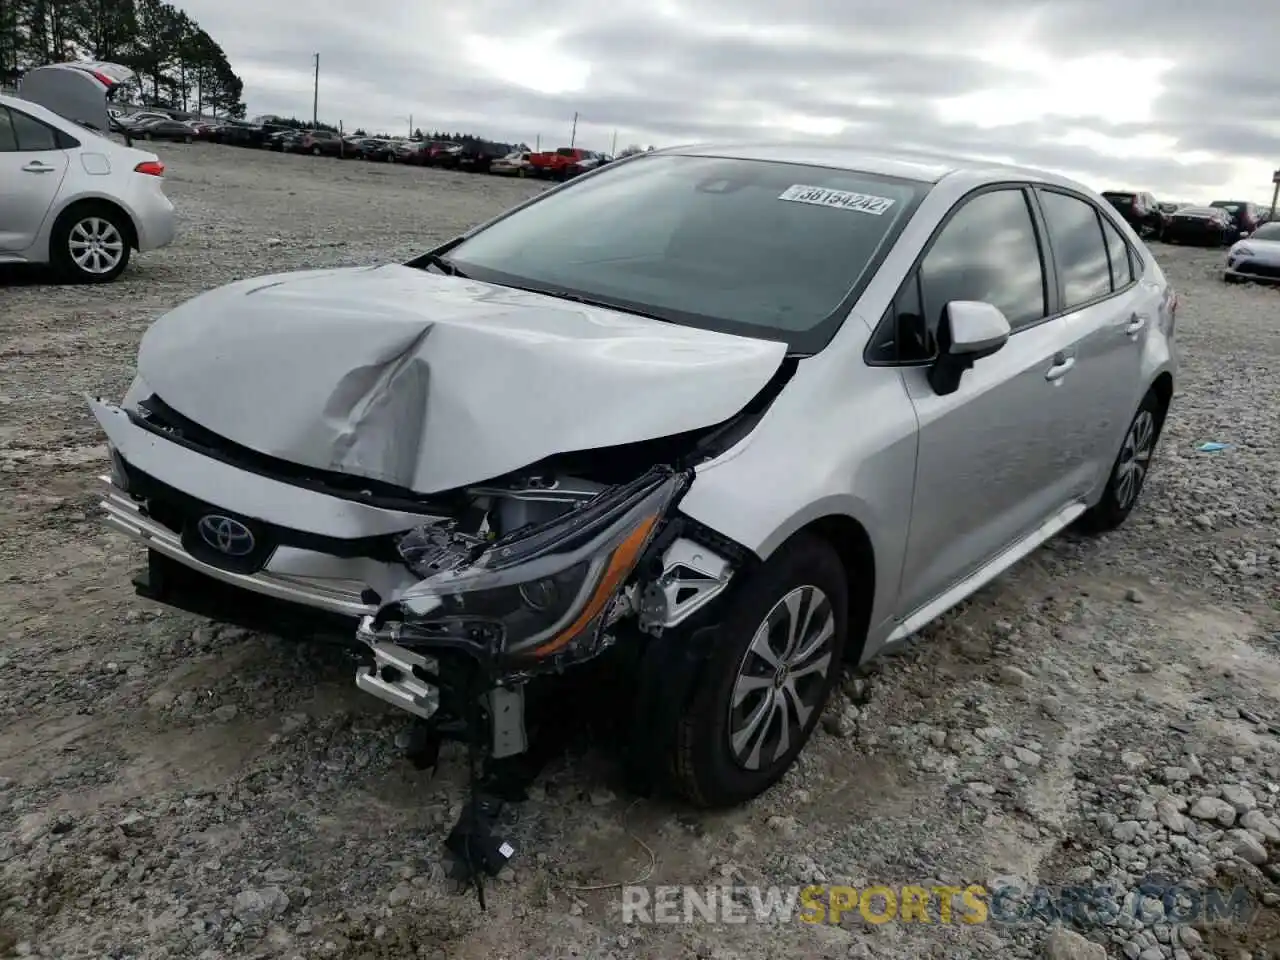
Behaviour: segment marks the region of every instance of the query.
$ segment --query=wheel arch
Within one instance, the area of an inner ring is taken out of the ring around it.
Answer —
[[[1150,389],[1155,393],[1160,406],[1160,427],[1162,428],[1171,404],[1174,388],[1174,383],[1172,375],[1169,371],[1163,371],[1155,378]]]
[[[790,536],[788,540],[801,536],[812,536],[826,543],[837,555],[845,572],[849,605],[848,641],[845,650],[846,659],[855,664],[861,661],[866,644],[871,614],[876,595],[876,559],[874,547],[868,531],[857,519],[847,514],[830,513],[808,521]]]
[[[61,208],[51,222],[50,237],[50,246],[59,226],[68,218],[85,209],[96,207],[100,208],[104,207],[119,215],[126,233],[126,240],[130,248],[136,251],[138,248],[139,238],[136,224],[132,215],[127,208],[114,199],[99,195],[80,195]]]

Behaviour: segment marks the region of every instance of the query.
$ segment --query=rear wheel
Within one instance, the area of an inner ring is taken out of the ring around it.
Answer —
[[[801,534],[779,550],[736,590],[736,603],[723,624],[718,645],[705,664],[689,703],[679,720],[671,765],[675,789],[692,802],[705,807],[733,806],[757,796],[782,777],[810,738],[840,671],[848,624],[847,578],[841,561],[832,548],[817,537]]]
[[[312,148],[311,152],[314,156],[319,157],[322,153],[321,149],[317,146]]]
[[[1134,416],[1115,461],[1101,500],[1080,518],[1079,525],[1084,532],[1099,533],[1116,529],[1126,520],[1136,504],[1148,474],[1162,427],[1164,411],[1154,390],[1149,390]]]
[[[59,217],[52,230],[51,241],[52,262],[59,274],[69,281],[79,283],[100,283],[112,281],[127,267],[131,252],[130,239],[132,232],[123,212],[102,204],[89,204],[73,208]]]

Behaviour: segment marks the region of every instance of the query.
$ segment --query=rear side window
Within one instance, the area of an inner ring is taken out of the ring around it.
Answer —
[[[1110,293],[1112,288],[1108,256],[1098,213],[1092,204],[1070,195],[1041,190],[1040,197],[1063,293],[1062,309],[1069,310]]]
[[[1043,266],[1034,224],[1023,191],[1017,187],[986,192],[967,201],[943,228],[920,266],[921,300],[930,340],[947,303],[954,300],[985,301],[1001,309],[1014,330],[1033,324],[1046,316],[1046,295]]]
[[[1105,216],[1101,219],[1107,252],[1110,263],[1112,290],[1120,290],[1134,280],[1132,262],[1127,245],[1120,234]]]
[[[6,107],[0,106],[0,152],[17,152],[18,146],[10,111]]]
[[[29,152],[50,151],[60,149],[57,131],[43,123],[17,110],[6,110],[10,125],[11,135],[16,141],[16,146],[4,146],[5,134],[0,132],[0,150],[16,150],[20,152]]]

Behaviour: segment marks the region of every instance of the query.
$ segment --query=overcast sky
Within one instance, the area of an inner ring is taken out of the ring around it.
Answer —
[[[386,132],[441,128],[550,148],[568,144],[575,110],[578,146],[609,151],[613,142],[667,145],[698,140],[831,137],[848,142],[922,148],[1027,163],[1077,176],[1095,188],[1147,189],[1172,200],[1271,199],[1271,172],[1280,165],[1280,3],[1275,0],[1055,0],[551,0],[469,0],[435,3],[375,0],[186,0],[182,5],[222,45],[244,82],[249,114],[312,115],[312,53],[320,52],[319,118]]]

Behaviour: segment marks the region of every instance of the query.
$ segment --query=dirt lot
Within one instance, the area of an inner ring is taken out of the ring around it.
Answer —
[[[853,911],[839,924],[623,924],[618,889],[578,890],[646,875],[650,884],[1019,884],[1134,886],[1149,873],[1190,884],[1247,883],[1261,910],[1252,925],[1171,926],[1149,910],[1083,931],[1112,957],[1280,957],[1269,843],[1280,854],[1280,555],[1280,435],[1280,291],[1220,284],[1217,252],[1158,247],[1160,261],[1182,292],[1183,377],[1144,503],[1122,531],[1099,540],[1058,539],[877,669],[848,679],[816,740],[783,785],[747,808],[714,817],[625,794],[608,751],[586,747],[551,766],[511,829],[519,851],[512,870],[490,888],[487,915],[442,876],[440,844],[464,797],[455,755],[433,779],[409,766],[396,742],[405,720],[354,689],[350,664],[335,654],[208,624],[137,601],[128,584],[143,552],[98,525],[93,484],[105,455],[82,394],[120,395],[129,381],[139,336],[157,314],[204,289],[254,274],[405,258],[538,190],[525,182],[196,146],[162,148],[184,235],[173,248],[139,258],[120,282],[98,290],[47,285],[42,275],[4,274],[0,285],[0,705],[0,953],[54,957],[500,958],[505,957],[1095,957],[1103,949],[1048,930],[1046,923],[868,923]],[[1196,451],[1203,440],[1232,444],[1219,454]]]

